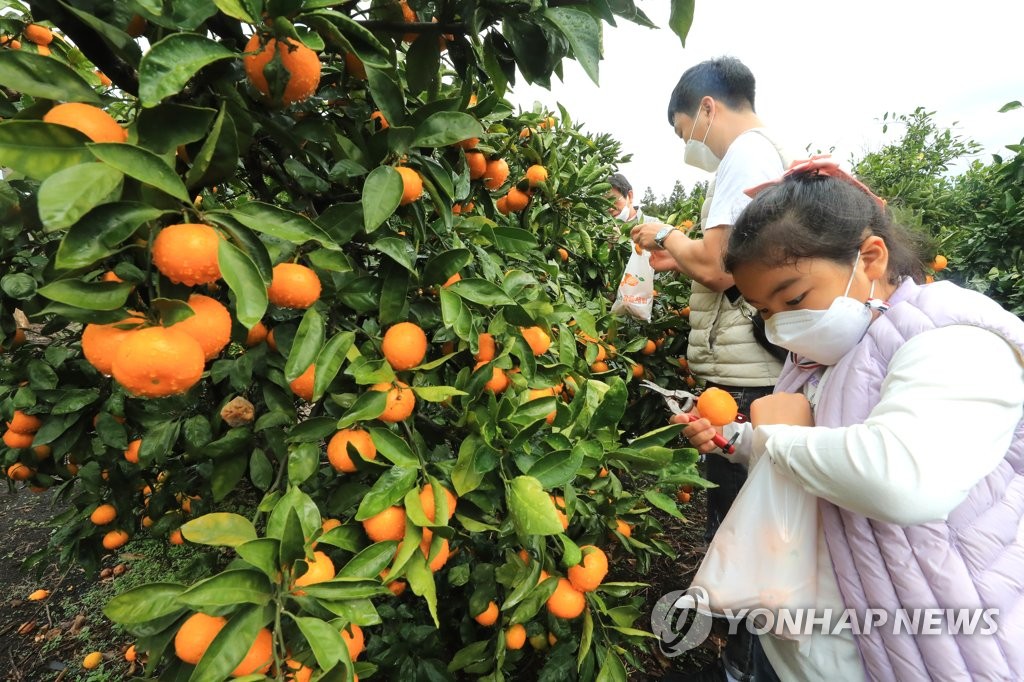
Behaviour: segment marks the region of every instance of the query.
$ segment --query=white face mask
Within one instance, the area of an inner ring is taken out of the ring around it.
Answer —
[[[720,160],[706,144],[706,140],[710,131],[710,127],[713,122],[713,115],[709,123],[704,138],[700,141],[695,140],[693,136],[700,113],[700,109],[698,109],[691,131],[690,136],[685,145],[683,161],[684,163],[708,172],[715,172],[720,164]]]
[[[860,342],[871,323],[873,310],[885,311],[888,307],[882,302],[871,298],[874,291],[875,282],[871,283],[868,302],[862,302],[848,296],[855,274],[860,254],[859,251],[845,293],[833,301],[827,310],[795,310],[776,313],[765,321],[765,335],[769,341],[786,349],[801,357],[826,366],[834,365]]]
[[[627,222],[631,213],[631,204],[627,201],[620,212],[615,216],[616,219],[623,222]]]

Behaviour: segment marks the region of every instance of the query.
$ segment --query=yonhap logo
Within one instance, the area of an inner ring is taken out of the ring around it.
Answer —
[[[684,591],[675,591],[662,596],[654,606],[651,616],[652,632],[658,637],[660,652],[667,657],[678,656],[700,645],[710,635],[713,619],[709,608],[708,591],[702,587],[693,586]]]

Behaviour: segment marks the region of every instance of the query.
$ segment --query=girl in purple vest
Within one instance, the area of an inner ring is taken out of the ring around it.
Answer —
[[[909,232],[894,224],[884,202],[828,159],[819,157],[794,165],[780,180],[747,191],[755,198],[735,223],[724,262],[743,295],[765,318],[768,339],[792,351],[773,394],[751,405],[751,423],[725,429],[740,432],[736,460],[749,463],[760,457],[818,499],[819,523],[816,609],[849,610],[860,620],[842,627],[825,627],[801,642],[762,635],[767,656],[782,680],[1024,680],[1024,323],[984,295],[944,282],[924,285],[920,255]],[[699,418],[682,432],[701,452],[715,452],[711,423]]]

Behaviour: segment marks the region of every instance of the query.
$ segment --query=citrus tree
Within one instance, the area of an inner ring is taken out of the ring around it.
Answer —
[[[680,516],[675,490],[697,483],[695,451],[681,448],[660,407],[635,416],[635,376],[673,377],[678,367],[659,333],[677,322],[679,308],[660,304],[654,326],[618,323],[608,312],[624,253],[624,230],[609,223],[606,179],[620,159],[619,145],[608,136],[588,136],[566,110],[516,112],[504,97],[515,76],[544,84],[570,56],[596,80],[602,22],[647,20],[632,2],[517,2],[332,2],[328,0],[194,0],[162,4],[142,2],[10,3],[0,19],[1,114],[0,251],[0,410],[5,421],[3,463],[10,482],[54,491],[62,504],[50,550],[95,572],[103,556],[135,541],[209,546],[219,566],[198,584],[148,584],[111,600],[105,614],[132,633],[160,679],[297,679],[503,677],[527,669],[546,679],[623,679],[644,643],[641,582],[616,579],[615,557],[632,554],[641,573],[653,555],[671,553],[653,509]],[[675,1],[672,28],[685,37],[692,5]]]

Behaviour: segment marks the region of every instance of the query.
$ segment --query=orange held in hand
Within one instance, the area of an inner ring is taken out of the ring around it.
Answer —
[[[707,389],[697,398],[697,409],[701,416],[707,419],[715,426],[723,426],[734,421],[738,413],[738,405],[731,394],[719,388],[712,387]]]

